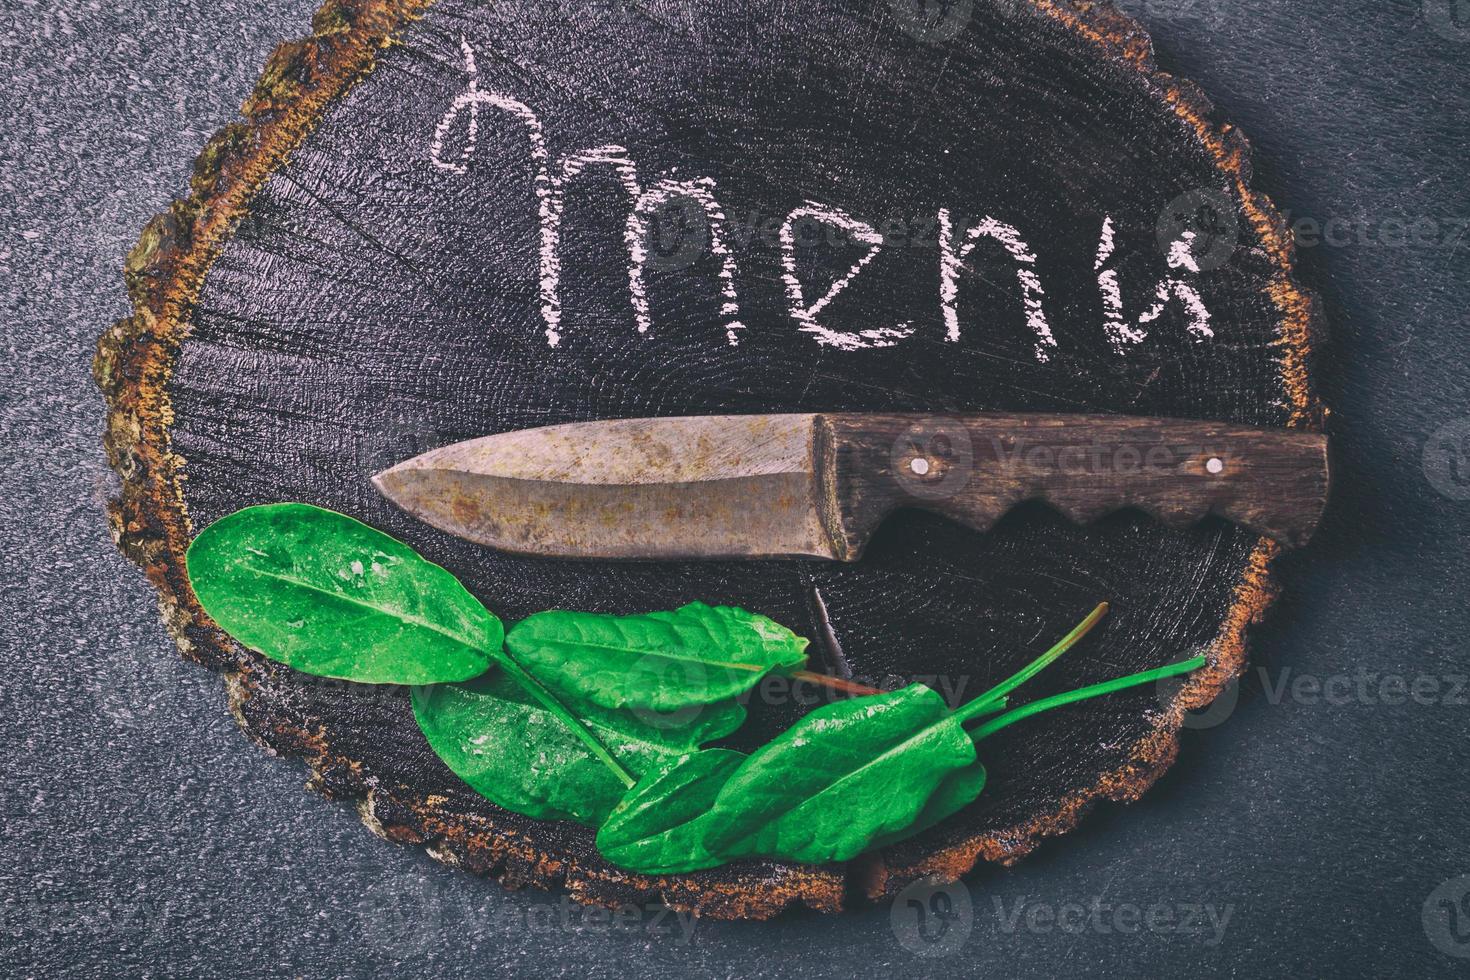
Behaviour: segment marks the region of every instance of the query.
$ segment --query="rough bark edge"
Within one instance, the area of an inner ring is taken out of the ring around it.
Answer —
[[[195,164],[189,195],[149,222],[125,262],[125,279],[135,312],[100,337],[93,373],[109,407],[103,445],[122,482],[122,495],[108,507],[115,542],[157,588],[164,622],[185,658],[225,673],[232,711],[249,737],[272,752],[301,756],[313,771],[309,785],[331,798],[355,799],[367,827],[389,840],[423,845],[438,860],[497,878],[505,886],[563,887],[579,902],[610,906],[656,898],[671,907],[723,919],[770,918],[796,902],[826,912],[841,910],[850,884],[875,901],[924,876],[956,881],[981,859],[1012,865],[1046,837],[1066,833],[1102,798],[1126,803],[1140,798],[1177,758],[1184,713],[1208,704],[1246,668],[1246,629],[1262,616],[1276,594],[1268,566],[1279,550],[1264,538],[1250,556],[1206,669],[1196,674],[1135,748],[1131,761],[1065,801],[1059,811],[997,833],[970,837],[911,864],[889,867],[880,855],[842,870],[765,866],[770,873],[716,883],[679,876],[648,878],[547,855],[522,833],[438,808],[444,800],[403,801],[362,773],[356,761],[331,755],[323,733],[287,727],[261,732],[247,719],[250,699],[267,665],[235,644],[197,607],[182,562],[192,532],[183,496],[184,462],[168,444],[172,413],[166,386],[203,278],[257,191],[288,159],[334,100],[372,69],[377,52],[433,0],[326,0],[312,21],[313,37],[277,46],[242,111],[246,122],[228,124],[208,142]],[[1248,142],[1234,126],[1212,120],[1213,106],[1194,84],[1157,70],[1149,37],[1136,21],[1104,2],[1085,0],[1027,0],[1035,9],[1097,46],[1105,56],[1133,66],[1173,109],[1232,181],[1243,210],[1278,271],[1266,289],[1281,315],[1280,366],[1292,426],[1321,429],[1327,414],[1311,385],[1308,356],[1324,333],[1319,304],[1294,278],[1294,247],[1285,223],[1267,196],[1252,189]]]

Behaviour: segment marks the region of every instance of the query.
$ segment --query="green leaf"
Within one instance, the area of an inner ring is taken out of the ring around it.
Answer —
[[[711,823],[716,794],[747,757],[741,753],[722,749],[708,749],[681,758],[672,768],[650,774],[633,787],[612,812],[597,834],[596,845],[605,858],[626,869],[647,874],[685,873],[722,864],[724,858],[707,850],[703,844]]]
[[[305,673],[366,683],[425,684],[467,680],[485,672],[504,638],[501,623],[446,570],[422,558],[410,547],[345,515],[305,504],[285,503],[245,508],[212,524],[196,537],[185,558],[191,585],[204,611],[239,642]]]
[[[612,862],[633,871],[649,874],[684,873],[715,866],[727,860],[726,856],[709,848],[709,839],[726,814],[713,806],[720,790],[747,757],[731,750],[709,749],[684,757],[672,768],[647,777],[630,790],[597,834],[597,847]],[[985,769],[979,761],[951,773],[941,783],[910,826],[872,840],[869,850],[910,837],[950,816],[976,798],[985,784]],[[1003,708],[1006,700],[1002,697],[994,710]]]
[[[415,718],[433,750],[464,783],[502,808],[540,819],[568,819],[596,827],[622,798],[628,789],[567,725],[513,678],[497,671],[466,683],[414,688],[413,699]],[[734,701],[706,707],[678,725],[642,718],[633,711],[607,709],[561,696],[562,705],[625,767],[638,777],[667,768],[702,744],[727,735],[744,721],[745,708]]]
[[[986,787],[986,769],[976,756],[973,744],[1013,723],[1054,708],[1188,672],[1204,664],[1202,657],[1055,695],[1007,712],[1008,693],[1073,646],[1107,611],[1101,605],[1062,641],[1016,674],[957,711],[950,711],[939,696],[922,685],[820,708],[743,761],[734,753],[701,752],[634,785],[599,833],[598,844],[617,864],[650,874],[693,871],[739,857],[760,856],[814,863],[837,861],[914,836],[968,806]],[[967,734],[962,724],[992,716]]]
[[[910,827],[948,774],[976,763],[975,746],[941,697],[927,686],[914,684],[895,692],[832,704],[816,710],[750,756],[719,792],[705,848],[728,858],[759,855],[815,863],[848,860],[869,847],[875,839]]]
[[[695,601],[675,611],[623,616],[550,610],[529,617],[512,628],[505,643],[518,662],[536,669],[537,676],[556,677],[556,687],[608,708],[639,707],[667,713],[732,698],[752,688],[771,670],[797,670],[805,665],[807,640],[768,618],[733,607],[713,607]]]

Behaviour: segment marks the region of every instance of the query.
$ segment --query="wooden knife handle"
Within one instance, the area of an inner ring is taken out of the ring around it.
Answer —
[[[816,417],[816,438],[829,530],[848,560],[855,559],[878,524],[891,511],[905,507],[928,509],[983,531],[1022,501],[1041,500],[1079,523],[1125,508],[1136,508],[1171,526],[1186,526],[1214,513],[1293,547],[1307,543],[1325,507],[1329,478],[1326,435],[1301,430],[1267,429],[1215,422],[1106,415],[984,414],[949,416],[896,414],[827,414]]]

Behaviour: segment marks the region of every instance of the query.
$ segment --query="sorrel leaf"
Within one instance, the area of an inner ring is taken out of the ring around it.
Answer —
[[[812,862],[848,859],[863,849],[890,844],[925,830],[972,802],[985,787],[985,768],[977,761],[942,772],[943,779],[925,789],[916,768],[927,763],[932,772],[930,739],[948,739],[959,724],[995,713],[1002,702],[986,696],[932,721],[915,712],[913,732],[905,739],[901,732],[887,739],[874,737],[870,747],[882,749],[864,765],[830,761],[822,779],[801,782],[798,769],[828,760],[851,744],[863,743],[839,725],[805,723],[832,708],[844,708],[860,717],[862,705],[880,698],[861,698],[815,712],[753,755],[731,776],[717,797],[707,825],[712,828],[702,842],[705,849],[728,859],[755,855]],[[990,718],[965,735],[976,743],[1015,722],[1059,707],[1190,672],[1204,665],[1205,657],[1198,657],[1038,700]],[[765,787],[785,775],[795,799],[787,799],[785,810],[762,824],[759,809],[776,812]],[[892,813],[921,793],[917,809],[907,820],[891,821]],[[790,746],[777,753],[766,751],[784,741]],[[833,835],[830,839],[815,838],[813,829]],[[888,796],[878,796],[886,783]],[[839,821],[825,817],[835,812]]]
[[[507,673],[496,671],[466,683],[422,687],[413,689],[414,716],[437,756],[470,787],[503,808],[539,819],[568,819],[596,827],[625,795],[627,788],[562,720]],[[679,758],[739,727],[744,718],[744,707],[732,701],[706,707],[680,726],[652,724],[631,711],[608,709],[560,696],[561,704],[629,771],[639,777],[672,766]]]
[[[972,802],[986,786],[986,767],[971,753],[967,760],[958,743],[974,743],[1015,722],[1053,708],[1187,672],[1205,663],[1199,658],[1078,689],[1005,711],[1009,693],[1075,644],[1107,611],[1103,604],[1042,657],[957,711],[951,711],[935,693],[921,685],[819,709],[740,763],[710,760],[710,772],[671,770],[633,788],[624,803],[638,815],[600,839],[618,848],[618,863],[636,870],[665,872],[692,870],[739,857],[760,856],[809,862],[845,860],[863,851],[904,840],[944,820]],[[992,715],[969,734],[961,725]],[[695,764],[696,756],[679,765]]]
[[[608,708],[635,707],[668,712],[732,698],[755,686],[771,670],[793,671],[805,666],[807,640],[765,617],[732,607],[712,607],[696,601],[673,611],[623,616],[563,611],[537,613],[515,625],[507,635],[506,646],[517,661],[535,670],[538,676],[555,677],[558,688]]]
[[[211,524],[193,542],[185,558],[191,585],[204,611],[239,642],[305,673],[366,683],[424,684],[467,680],[487,671],[504,638],[501,623],[446,570],[424,559],[408,546],[348,516],[306,504],[284,503],[245,508]]]
[[[976,763],[974,744],[938,693],[918,683],[895,692],[831,704],[814,711],[751,755],[718,793],[706,848],[727,857],[768,856],[813,863],[847,860],[866,850],[875,838],[900,831],[912,824],[947,775]]]
[[[672,767],[645,777],[623,798],[599,830],[595,843],[604,857],[618,865],[647,874],[685,873],[719,865],[725,858],[706,849],[704,843],[713,815],[714,800],[721,788],[746,758],[742,753],[723,749],[708,749],[685,756]]]

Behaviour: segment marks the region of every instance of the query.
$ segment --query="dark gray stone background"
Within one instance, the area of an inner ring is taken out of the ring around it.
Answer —
[[[1465,792],[1470,726],[1467,589],[1470,534],[1470,373],[1470,8],[1461,0],[1132,0],[1122,4],[1150,26],[1165,67],[1197,80],[1254,141],[1257,180],[1318,244],[1301,249],[1303,278],[1323,295],[1334,335],[1320,375],[1334,415],[1338,476],[1334,506],[1316,544],[1281,565],[1287,592],[1255,639],[1255,663],[1232,707],[1220,705],[1187,734],[1181,763],[1137,806],[1104,808],[1012,870],[983,869],[967,882],[971,911],[933,945],[893,926],[887,904],[836,917],[797,912],[772,923],[679,925],[642,910],[609,927],[554,894],[512,893],[371,837],[350,809],[304,793],[302,765],[270,760],[244,740],[225,710],[221,680],[178,659],[157,618],[152,589],[112,548],[100,509],[112,487],[99,442],[103,404],[88,375],[94,337],[127,310],[119,264],[144,221],[185,188],[191,160],[212,131],[232,118],[274,42],[303,33],[315,0],[153,1],[137,12],[120,3],[3,0],[0,59],[9,87],[0,142],[3,484],[0,490],[0,897],[0,972],[4,975],[653,975],[999,975],[1467,975],[1470,942],[1470,819]],[[1191,905],[1230,915],[1223,932],[1191,926]],[[1419,684],[1421,702],[1399,697],[1388,676]]]

